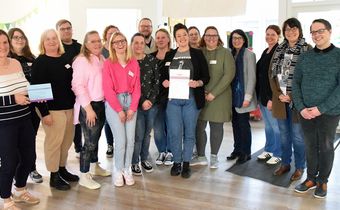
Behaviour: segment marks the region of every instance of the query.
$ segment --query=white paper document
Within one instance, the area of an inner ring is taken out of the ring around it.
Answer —
[[[44,84],[29,85],[28,88],[28,92],[31,103],[32,102],[47,100],[53,100],[53,95],[51,85],[50,83],[46,83]]]
[[[169,79],[170,83],[169,90],[169,99],[189,99],[189,89],[190,89],[189,85],[190,77],[190,70],[188,69],[180,69],[182,70],[176,69],[169,69]]]

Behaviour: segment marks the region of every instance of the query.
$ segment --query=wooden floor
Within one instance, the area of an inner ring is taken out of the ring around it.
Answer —
[[[224,157],[232,151],[232,135],[230,122],[225,127],[224,140],[219,154],[220,168],[212,170],[207,167],[192,167],[193,173],[191,179],[184,179],[180,177],[171,177],[169,171],[171,167],[163,166],[155,166],[153,172],[140,177],[135,177],[136,184],[134,186],[114,187],[112,177],[95,179],[103,186],[98,190],[89,190],[74,183],[70,191],[64,192],[53,190],[49,187],[49,174],[46,169],[43,159],[43,144],[44,132],[40,128],[37,141],[37,150],[38,154],[37,167],[44,177],[44,181],[41,185],[33,183],[29,179],[28,186],[30,190],[41,198],[41,204],[34,206],[21,205],[22,209],[37,210],[71,210],[75,209],[84,210],[141,209],[169,209],[173,210],[186,209],[224,209],[255,209],[264,210],[273,209],[277,210],[292,209],[319,209],[340,210],[340,182],[335,181],[340,179],[339,148],[336,152],[334,166],[329,183],[328,196],[323,200],[313,198],[312,192],[302,195],[296,193],[292,190],[297,183],[293,183],[289,188],[278,187],[255,179],[237,176],[225,171],[234,162],[226,162]],[[264,132],[262,122],[252,122],[253,142],[252,151],[255,152],[264,146]],[[108,169],[113,169],[112,159],[105,158],[106,145],[104,135],[100,142],[99,158],[102,165]],[[68,168],[79,175],[79,160],[75,158],[73,146],[69,154]],[[153,140],[150,147],[151,154],[154,160],[157,154]]]

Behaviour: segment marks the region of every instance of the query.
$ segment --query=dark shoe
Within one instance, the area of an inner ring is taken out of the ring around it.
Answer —
[[[43,177],[39,174],[37,170],[35,170],[31,172],[30,173],[29,175],[33,182],[38,183],[42,183],[43,181]]]
[[[70,189],[70,185],[66,181],[62,179],[59,173],[60,172],[51,172],[50,181],[50,186],[57,189],[58,190],[60,190],[65,191]]]
[[[303,175],[304,171],[303,169],[296,169],[295,171],[290,178],[291,181],[295,181],[301,179],[302,175]]]
[[[76,175],[74,175],[68,172],[65,167],[59,167],[59,173],[62,178],[66,181],[69,182],[75,182],[79,181],[79,177]]]
[[[279,168],[274,171],[273,175],[278,176],[282,175],[290,171],[290,167],[291,169],[290,165],[281,165]]]
[[[182,177],[185,178],[189,178],[191,175],[190,163],[188,162],[183,162],[183,168],[181,174]]]
[[[178,176],[181,172],[181,163],[174,163],[171,169],[171,176]]]
[[[239,157],[240,155],[236,153],[232,152],[229,156],[226,157],[227,160],[233,160]]]
[[[318,198],[322,199],[326,197],[327,193],[327,183],[317,183],[316,189],[314,193],[314,197],[317,198]]]
[[[146,160],[147,161],[143,161],[142,160],[141,165],[143,168],[147,173],[151,173],[153,170],[152,164],[148,161]]]
[[[237,160],[236,163],[237,164],[242,164],[246,162],[251,159],[251,156],[249,155],[240,155]]]
[[[305,193],[312,189],[316,188],[316,183],[314,181],[307,179],[302,183],[300,184],[295,187],[295,192],[301,193]]]
[[[113,156],[113,150],[114,152],[113,147],[112,145],[108,145],[108,147],[106,153],[106,157],[108,158],[112,158]]]
[[[132,174],[137,176],[141,176],[142,174],[141,168],[140,168],[139,164],[133,164],[131,167]]]

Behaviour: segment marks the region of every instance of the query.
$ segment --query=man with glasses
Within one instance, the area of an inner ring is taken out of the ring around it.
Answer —
[[[60,19],[56,24],[56,29],[59,33],[65,52],[64,55],[71,66],[75,57],[80,53],[81,46],[82,45],[76,41],[78,40],[72,39],[73,34],[71,22],[65,19]],[[82,146],[82,139],[80,123],[75,126],[75,133],[74,140],[73,140],[75,148],[76,156],[78,158],[80,158],[80,153]]]
[[[325,198],[327,194],[327,182],[332,169],[334,157],[334,147],[333,142],[336,130],[340,117],[340,49],[334,46],[330,41],[332,31],[331,25],[327,20],[321,19],[317,19],[312,22],[310,31],[315,47],[314,49],[302,54],[296,66],[293,82],[293,89],[292,94],[295,107],[300,112],[300,121],[304,135],[306,149],[307,165],[307,179],[302,183],[294,188],[297,193],[304,193],[315,188],[314,197],[319,198]]]
[[[154,38],[152,36],[152,23],[151,19],[147,18],[142,18],[139,23],[138,30],[138,32],[144,35],[145,39],[145,43],[146,45],[144,51],[147,54],[149,54],[156,51],[157,50],[156,47]]]

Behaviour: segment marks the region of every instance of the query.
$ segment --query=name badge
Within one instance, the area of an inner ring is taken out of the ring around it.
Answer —
[[[217,64],[217,60],[210,60],[209,64]]]
[[[66,70],[67,69],[71,68],[71,65],[67,64],[65,66]]]
[[[27,62],[27,66],[31,67],[32,66],[32,62]]]
[[[134,73],[133,72],[129,70],[128,75],[132,77],[134,77]]]
[[[170,66],[171,62],[167,62],[166,61],[165,66]]]

